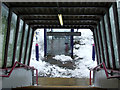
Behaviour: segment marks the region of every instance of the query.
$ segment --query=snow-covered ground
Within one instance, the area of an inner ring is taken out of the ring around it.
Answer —
[[[51,64],[42,60],[44,55],[44,37],[43,39],[44,35],[44,31],[43,29],[39,30],[41,29],[37,30],[38,34],[37,36],[39,36],[38,39],[38,40],[37,42],[35,37],[34,40],[32,50],[32,54],[31,59],[30,66],[33,66],[38,69],[39,73],[39,77],[40,76],[48,77],[46,76],[53,77],[61,77],[72,78],[70,77],[77,78],[89,78],[89,69],[95,67],[97,64],[97,62],[92,60],[92,45],[94,42],[93,43],[93,38],[92,34],[93,35],[91,31],[87,29],[86,30],[84,29],[80,29],[77,31],[81,32],[81,36],[74,36],[74,42],[80,42],[74,45],[75,66],[75,69],[74,70],[61,67],[60,67],[56,65]],[[73,60],[70,56],[60,55],[56,55],[56,56],[52,58],[62,62],[68,61],[72,61]],[[35,56],[35,47],[36,41],[39,45],[39,57],[40,57],[39,61],[36,61]]]
[[[54,59],[59,60],[63,62],[68,61],[72,61],[72,58],[70,56],[60,55],[56,55],[56,56],[52,58]]]

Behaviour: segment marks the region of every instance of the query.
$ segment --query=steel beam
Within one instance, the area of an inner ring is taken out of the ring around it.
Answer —
[[[97,29],[94,29],[93,32],[93,37],[95,46],[95,50],[97,61],[97,65],[101,64],[99,63],[99,59],[98,48],[96,40],[95,30]]]
[[[85,9],[83,8],[88,9],[97,9],[106,10],[107,8],[108,7],[95,6],[60,6],[59,9],[69,9],[67,8],[72,9]],[[48,6],[50,7],[46,6],[13,6],[11,7],[13,10],[20,9],[27,9],[25,8],[30,9],[32,8],[33,9],[58,9],[58,7],[56,6]]]
[[[96,34],[96,38],[98,47],[99,57],[100,61],[99,59],[100,63],[102,63],[102,60],[100,52],[100,47],[98,34],[98,32],[99,34],[98,29],[96,29],[96,33],[94,34]]]
[[[67,26],[69,25],[59,26],[61,25],[56,26],[55,24],[55,26],[49,25],[51,26],[45,25],[39,25],[41,26],[37,25],[39,26],[35,25],[30,26],[37,29],[38,28],[81,28],[85,29],[88,28],[88,29],[96,27],[96,26],[89,25],[85,25],[81,26],[82,25],[76,25],[78,26],[73,25]]]
[[[95,24],[91,23],[81,23],[77,24],[73,23],[71,24],[65,24],[62,26],[67,25],[69,25],[67,26],[72,25],[76,26],[79,25],[92,25],[96,26],[98,24],[93,23]],[[29,23],[29,25],[60,25],[57,23],[52,23],[54,24],[50,23]]]
[[[38,12],[39,13],[17,13],[22,16],[27,16],[25,15],[29,16],[28,15],[32,16],[30,15],[34,16],[33,15],[35,16],[38,15],[36,16],[41,15],[45,16],[43,15],[51,16],[49,15],[53,16],[57,16],[58,14],[58,12],[52,12],[50,13],[46,12],[42,13]],[[103,13],[92,13],[94,12],[88,13],[82,13],[84,12],[80,13],[78,12],[74,13],[68,12],[70,13],[67,12],[62,15],[64,16],[71,16],[78,15],[76,16],[83,15],[89,15],[87,16],[92,15],[98,16],[96,15],[101,16],[105,14]]]
[[[102,59],[105,64],[104,52],[102,39],[101,32],[100,30],[102,30],[100,27],[100,22],[98,25],[99,30],[98,28],[99,39],[99,41],[100,39],[99,44],[101,48],[100,48],[102,56]]]
[[[71,36],[71,58],[73,58],[73,45],[74,47],[73,43],[74,45],[73,40],[73,36]],[[74,29],[71,29],[71,32],[74,32]]]
[[[96,21],[96,22],[100,20],[101,19],[89,18],[79,18],[81,19],[77,18],[65,18],[64,21],[86,21],[84,20],[89,21]],[[23,19],[27,22],[30,21],[55,21],[59,19],[57,18],[52,18],[54,19],[50,18],[43,18],[37,17],[39,18],[33,18],[25,19],[25,18]]]
[[[64,14],[61,16],[69,17],[73,16],[76,17],[80,17],[78,16],[85,17],[97,17],[95,16],[100,17],[104,16],[100,14],[101,15],[97,14],[98,15],[90,14],[92,15],[81,14],[83,15],[77,14],[72,15],[74,14]],[[49,16],[52,17],[50,16],[58,17],[58,14],[52,15],[54,14],[42,14],[44,15],[40,14],[27,14],[27,13],[23,15],[19,15],[22,17],[27,16]]]
[[[47,32],[47,36],[81,36],[81,32]]]
[[[48,29],[44,28],[44,57],[48,56],[47,55],[47,30]]]
[[[35,22],[33,21],[38,22],[59,22],[58,18],[56,19],[51,20],[53,19],[42,19],[44,20],[40,19],[30,19],[24,21],[31,23],[29,22]],[[92,20],[84,19],[77,19],[73,20],[75,19],[69,19],[71,20],[67,19],[69,20],[64,19],[64,22],[93,22],[98,23],[99,20],[94,20],[90,19]]]

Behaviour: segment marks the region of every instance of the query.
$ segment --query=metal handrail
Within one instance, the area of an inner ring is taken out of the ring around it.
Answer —
[[[16,61],[12,68],[11,69],[8,75],[0,75],[0,77],[10,77],[11,74],[15,68],[17,64],[21,65],[28,69],[28,68],[31,69],[36,70],[36,83],[38,86],[38,70],[36,68],[32,67],[26,65]],[[8,68],[4,68],[6,69],[1,69],[4,70],[8,70]],[[22,68],[24,67],[20,67],[18,68]]]
[[[98,68],[98,67],[103,65],[103,68],[105,72],[105,74],[107,78],[107,79],[114,78],[120,78],[120,75],[109,76],[108,73],[107,69],[104,62],[94,68],[92,69],[90,69],[90,78],[89,85],[92,85],[91,75],[91,71],[92,71]],[[118,73],[120,73],[119,70]],[[112,69],[112,71],[113,71],[113,70]]]

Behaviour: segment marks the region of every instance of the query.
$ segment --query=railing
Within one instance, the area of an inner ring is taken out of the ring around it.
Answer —
[[[9,72],[8,75],[0,75],[0,77],[9,77],[15,68],[17,64],[24,66],[26,69],[31,69],[36,70],[36,83],[38,86],[38,70],[36,68],[32,67],[26,65],[16,61],[15,63]],[[4,70],[8,70],[8,68],[4,68],[6,69],[1,69]],[[24,68],[22,67],[17,67],[20,68]]]
[[[108,74],[109,74],[106,67],[104,62],[94,68],[92,69],[90,69],[90,78],[89,85],[93,85],[92,84],[91,71],[96,70],[98,67],[103,65],[103,68],[105,72],[105,74],[107,78],[107,79],[114,78],[120,78],[120,75],[109,76]],[[119,71],[110,70],[113,72],[115,72],[120,73]]]

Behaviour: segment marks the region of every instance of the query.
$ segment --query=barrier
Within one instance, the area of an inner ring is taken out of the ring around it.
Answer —
[[[103,68],[105,72],[105,74],[107,78],[107,79],[114,78],[120,78],[120,75],[109,76],[108,74],[109,74],[106,67],[104,62],[94,68],[92,69],[90,69],[90,78],[89,85],[93,85],[92,84],[91,78],[92,80],[91,75],[91,71],[98,69],[98,67],[103,65]],[[119,71],[112,70],[110,71],[120,73]],[[99,69],[101,69],[100,67]]]
[[[17,64],[24,66],[26,69],[31,69],[36,70],[36,83],[38,86],[38,70],[36,68],[32,67],[26,65],[16,61],[15,63],[8,74],[9,75],[0,75],[0,77],[10,77],[11,74],[15,68]],[[8,68],[4,68],[6,69],[1,69],[4,70],[8,70]],[[19,68],[24,68],[22,67],[16,67]]]

